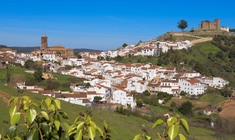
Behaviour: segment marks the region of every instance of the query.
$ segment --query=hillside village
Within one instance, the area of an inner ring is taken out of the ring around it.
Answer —
[[[123,47],[116,50],[112,50],[100,52],[81,52],[80,55],[83,58],[78,58],[73,55],[73,51],[62,46],[47,47],[47,36],[43,35],[41,39],[41,48],[30,53],[18,53],[14,50],[7,48],[1,48],[0,53],[1,61],[7,64],[10,62],[20,63],[23,67],[27,60],[38,61],[43,62],[43,67],[49,67],[50,72],[58,73],[65,75],[70,75],[86,79],[85,83],[89,83],[89,87],[85,87],[79,83],[71,83],[70,87],[72,92],[66,91],[58,91],[44,90],[43,88],[35,86],[29,86],[25,85],[25,82],[17,83],[18,88],[30,91],[34,93],[50,96],[75,104],[86,106],[90,106],[94,99],[94,98],[98,96],[102,98],[99,102],[107,102],[115,104],[120,104],[124,106],[131,106],[133,109],[136,105],[136,102],[132,93],[142,93],[147,90],[152,94],[156,94],[158,92],[165,92],[172,95],[177,96],[183,91],[190,95],[201,95],[209,88],[216,88],[221,89],[229,82],[219,77],[206,77],[195,71],[190,70],[178,71],[173,67],[162,67],[157,65],[136,63],[128,64],[123,64],[113,61],[106,61],[105,58],[109,57],[114,58],[119,56],[124,57],[128,57],[129,55],[140,56],[148,56],[157,57],[163,53],[167,52],[170,49],[178,50],[192,47],[192,42],[188,40],[176,42],[153,40]],[[72,66],[70,70],[65,70],[65,66]],[[97,60],[102,57],[104,60]]]

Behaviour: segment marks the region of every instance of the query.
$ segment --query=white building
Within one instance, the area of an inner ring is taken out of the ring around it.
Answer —
[[[194,79],[179,79],[180,92],[181,91],[183,91],[189,94],[190,95],[199,95],[204,93],[206,89],[206,85],[200,83],[198,80]]]
[[[122,105],[126,107],[129,105],[132,109],[133,108],[136,106],[136,103],[134,99],[133,95],[129,95],[127,91],[122,89],[118,89],[114,91],[113,91],[112,95],[112,99],[111,102],[113,103],[117,103]]]
[[[223,88],[223,87],[228,84],[230,83],[222,78],[218,77],[206,77],[203,82],[204,83],[210,86],[211,87],[219,89]]]

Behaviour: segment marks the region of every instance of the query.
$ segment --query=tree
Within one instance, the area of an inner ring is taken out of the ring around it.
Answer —
[[[95,96],[93,100],[93,102],[98,103],[101,99],[102,101],[102,97],[100,96]]]
[[[192,113],[192,108],[193,106],[191,102],[187,101],[183,103],[182,103],[178,110],[180,112],[184,115],[191,115]]]
[[[182,19],[182,21],[181,19],[178,23],[178,26],[176,26],[182,30],[182,33],[184,29],[188,27],[188,25],[187,21],[186,21]]]
[[[138,107],[142,107],[143,105],[143,101],[140,97],[139,99],[137,99],[136,103]]]
[[[38,69],[34,72],[34,76],[35,80],[37,80],[39,82],[43,80],[42,75],[42,69]]]
[[[35,65],[35,63],[31,60],[27,60],[25,63],[24,67],[27,69],[34,69]]]
[[[129,45],[125,43],[122,45],[122,48],[124,48]]]
[[[60,101],[57,99],[51,98],[47,98],[40,103],[42,104],[39,105],[31,100],[28,96],[20,96],[18,97],[14,97],[9,100],[9,105],[11,105],[10,110],[9,108],[10,120],[10,125],[11,125],[7,133],[4,137],[7,139],[13,139],[17,140],[26,139],[65,139],[66,136],[64,131],[62,131],[63,127],[68,125],[63,119],[67,120],[68,118],[67,114],[65,112],[61,111]],[[20,125],[20,129],[23,129],[22,128],[27,131],[20,132],[20,135],[17,131]],[[22,117],[24,121],[24,122],[20,121],[21,119]]]
[[[73,124],[69,127],[68,134],[71,138],[73,138],[77,140],[86,140],[84,139],[94,140],[96,136],[96,132],[98,131],[102,138],[104,133],[102,129],[96,125],[94,121],[91,118],[91,113],[89,112],[85,112],[87,113],[80,113],[80,116],[79,116],[75,119],[74,124]]]
[[[168,140],[168,139],[172,140],[178,137],[181,140],[186,140],[186,138],[183,134],[182,135],[180,130],[179,132],[179,130],[182,126],[187,134],[189,133],[188,121],[183,118],[182,118],[178,115],[168,118],[165,122],[163,119],[159,119],[153,124],[152,128],[159,127],[157,126],[162,126],[162,128],[158,133],[157,131],[157,135],[159,139],[160,140]],[[151,140],[151,137],[146,134],[148,133],[144,132],[141,134],[137,134],[134,138],[134,140]]]

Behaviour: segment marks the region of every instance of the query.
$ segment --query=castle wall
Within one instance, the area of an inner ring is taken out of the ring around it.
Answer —
[[[200,25],[199,23],[199,29],[204,30],[220,30],[220,20],[219,19],[215,19],[214,22],[211,22],[207,20],[206,21],[202,21]]]

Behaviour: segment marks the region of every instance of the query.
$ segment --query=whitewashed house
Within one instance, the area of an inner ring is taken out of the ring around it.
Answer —
[[[115,89],[112,93],[112,98],[111,102],[114,103],[120,104],[126,107],[129,105],[131,108],[135,108],[136,104],[136,102],[133,96],[134,95],[129,95],[127,91],[123,89],[117,89],[116,91]]]
[[[146,46],[145,47],[141,49],[141,56],[153,56],[154,54],[154,47]]]
[[[162,82],[161,80],[158,90],[161,92],[166,92],[166,93],[174,95],[179,93],[180,92],[179,85],[178,81],[176,80],[163,80]]]
[[[189,94],[190,95],[199,95],[204,93],[206,89],[207,88],[205,84],[201,84],[197,79],[179,79],[180,92],[181,91],[183,91]]]
[[[222,78],[218,77],[206,77],[203,82],[204,83],[211,87],[219,89],[223,89],[221,88],[226,87],[224,86],[230,83]]]

